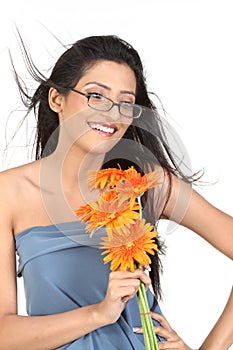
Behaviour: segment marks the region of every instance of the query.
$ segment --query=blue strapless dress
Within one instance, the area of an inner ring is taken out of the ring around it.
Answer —
[[[84,306],[100,302],[104,298],[108,282],[109,264],[104,265],[99,244],[105,230],[100,230],[94,234],[92,238],[85,231],[85,225],[78,221],[47,226],[39,226],[30,228],[20,233],[15,237],[17,254],[19,258],[18,265],[18,277],[23,276],[24,281],[27,311],[28,315],[35,316],[61,313]],[[60,350],[144,350],[143,335],[135,334],[132,328],[141,325],[136,297],[128,302],[124,311],[116,323],[98,329],[70,343],[59,347]],[[153,304],[153,294],[148,290],[149,305]],[[155,312],[161,313],[158,305]]]

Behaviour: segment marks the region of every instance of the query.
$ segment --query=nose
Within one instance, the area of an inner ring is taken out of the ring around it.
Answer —
[[[114,104],[111,109],[107,112],[106,112],[111,119],[112,120],[118,120],[123,118],[120,113],[119,110],[119,106],[116,104]]]

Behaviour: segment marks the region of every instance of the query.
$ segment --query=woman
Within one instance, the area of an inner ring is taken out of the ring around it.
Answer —
[[[124,169],[133,164],[142,174],[156,168],[160,177],[159,186],[151,193],[144,195],[142,199],[144,217],[155,225],[160,218],[171,219],[195,231],[222,252],[232,258],[232,235],[233,219],[212,206],[191,189],[190,185],[194,180],[179,169],[166,142],[158,113],[148,96],[141,62],[137,53],[129,44],[114,36],[89,37],[77,42],[59,58],[49,79],[44,78],[36,70],[25,50],[26,56],[32,75],[41,83],[31,99],[16,76],[19,87],[29,111],[34,110],[38,119],[36,161],[1,173],[0,179],[1,193],[0,298],[0,349],[110,349],[144,349],[142,331],[133,329],[140,323],[135,297],[141,280],[147,287],[152,283],[156,300],[148,289],[148,296],[153,318],[160,323],[154,323],[160,349],[190,349],[171,328],[160,312],[157,301],[160,294],[159,273],[160,264],[158,254],[152,257],[150,276],[142,270],[109,272],[109,266],[103,264],[98,245],[102,230],[91,238],[85,232],[85,226],[75,218],[74,211],[85,203],[96,199],[97,192],[88,190],[86,176],[88,170],[120,166]],[[15,244],[19,258],[18,275],[24,276],[28,316],[17,316],[15,270]],[[217,232],[224,226],[224,231],[220,237]],[[158,240],[159,252],[163,247]]]

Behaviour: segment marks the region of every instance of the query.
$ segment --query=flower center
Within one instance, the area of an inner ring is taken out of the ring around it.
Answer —
[[[134,241],[130,241],[132,242],[128,242],[126,245],[126,247],[127,249],[132,247],[133,245],[134,247]]]
[[[113,213],[109,215],[109,220],[112,220],[116,218],[116,217],[115,213]]]

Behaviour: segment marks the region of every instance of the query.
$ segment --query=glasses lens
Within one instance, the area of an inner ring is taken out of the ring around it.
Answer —
[[[89,106],[97,110],[103,111],[107,111],[111,108],[112,104],[112,102],[104,97],[100,95],[94,94],[90,96],[89,101]]]
[[[124,116],[125,116],[129,118],[138,118],[141,114],[141,107],[139,106],[128,103],[121,103],[120,106],[120,113]]]
[[[109,99],[101,95],[97,94],[90,94],[89,97],[88,104],[90,107],[100,111],[109,111],[114,105],[114,103]],[[131,118],[137,118],[141,115],[142,109],[140,106],[125,102],[123,102],[115,105],[118,105],[120,114],[126,117]]]

